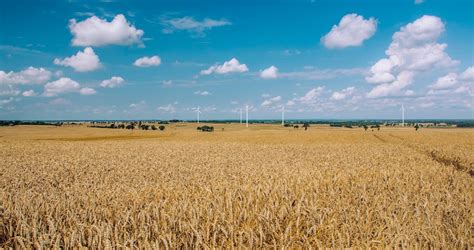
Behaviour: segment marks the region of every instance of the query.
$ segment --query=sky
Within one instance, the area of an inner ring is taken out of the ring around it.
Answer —
[[[283,107],[286,119],[400,119],[403,103],[406,119],[474,119],[474,0],[449,1],[435,0],[396,0],[220,1],[104,1],[2,0],[0,4],[0,120],[103,119],[195,119],[198,107],[201,119],[239,119],[241,109],[249,108],[249,119],[280,119]]]

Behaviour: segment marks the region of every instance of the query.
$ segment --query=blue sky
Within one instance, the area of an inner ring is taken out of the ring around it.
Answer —
[[[201,111],[201,119],[239,119],[239,110],[248,104],[252,120],[278,118],[284,105],[287,118],[344,119],[399,118],[401,103],[406,107],[406,118],[473,118],[474,52],[474,1],[438,1],[434,0],[380,1],[331,0],[293,1],[127,1],[7,1],[0,2],[0,119],[195,119],[197,106]]]

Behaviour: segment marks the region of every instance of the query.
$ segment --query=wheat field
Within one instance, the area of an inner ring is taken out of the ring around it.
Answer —
[[[21,126],[0,128],[0,248],[7,248],[222,248],[238,248],[369,247],[472,248],[474,241],[473,197],[474,129],[422,129],[416,132],[413,128],[384,128],[379,131],[365,131],[360,128],[349,129],[314,126],[307,131],[273,125],[253,125],[248,129],[238,124],[213,125],[217,128],[213,133],[197,132],[195,124],[172,124],[163,131],[133,131],[90,128],[83,126]]]

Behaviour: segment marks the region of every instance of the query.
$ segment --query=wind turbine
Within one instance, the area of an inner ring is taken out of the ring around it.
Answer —
[[[402,114],[402,124],[403,128],[405,124],[404,119],[405,121],[405,111],[403,103],[401,108]]]
[[[197,110],[197,124],[201,123],[200,122],[200,115],[201,111],[200,113],[200,108],[198,105]]]
[[[248,127],[248,105],[246,105],[246,127]]]
[[[240,124],[242,124],[243,116],[243,112],[241,107],[240,109]]]
[[[282,126],[286,125],[285,124],[285,115],[284,117],[285,111],[285,107],[283,104],[282,109],[282,119],[281,117],[282,121]]]

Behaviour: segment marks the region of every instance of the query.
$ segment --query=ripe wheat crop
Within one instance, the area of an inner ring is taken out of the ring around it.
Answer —
[[[145,248],[283,247],[294,248],[309,246],[318,247],[422,247],[469,248],[473,246],[473,181],[472,177],[474,129],[427,129],[416,132],[412,129],[383,129],[379,131],[365,131],[358,129],[311,128],[307,131],[288,129],[272,126],[247,130],[236,125],[227,125],[224,132],[218,127],[214,133],[196,132],[193,125],[168,127],[165,132],[149,131],[114,131],[81,127],[17,127],[0,129],[0,248],[66,248],[81,247],[108,248],[112,247]]]

